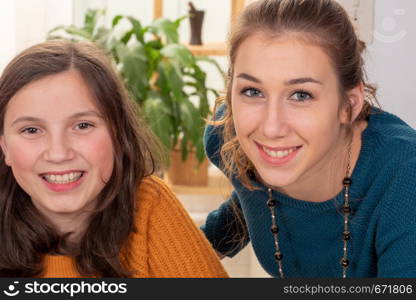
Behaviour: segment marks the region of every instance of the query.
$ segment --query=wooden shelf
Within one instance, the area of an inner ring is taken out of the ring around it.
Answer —
[[[188,49],[195,55],[217,56],[223,56],[227,55],[226,43],[205,43],[207,44],[199,45],[187,45]]]
[[[176,194],[181,194],[204,195],[222,195],[226,197],[230,195],[233,189],[232,185],[226,177],[222,173],[218,172],[209,173],[208,184],[207,186],[197,186],[175,185],[171,184],[167,176],[164,176],[164,180],[173,191]]]

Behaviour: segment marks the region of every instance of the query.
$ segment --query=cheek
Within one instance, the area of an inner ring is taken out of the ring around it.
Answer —
[[[240,144],[244,143],[244,139],[247,138],[251,131],[250,128],[250,121],[246,122],[241,121],[245,119],[242,117],[242,113],[241,110],[237,109],[233,111],[233,121],[235,129],[236,135],[240,143]]]
[[[244,108],[243,108],[241,103],[239,100],[238,94],[236,92],[234,86],[233,91],[231,97],[232,117],[234,125],[237,135],[239,135],[239,131],[244,130],[244,127],[241,121],[242,117],[245,113]]]
[[[258,106],[245,104],[245,103],[234,101],[232,103],[233,111],[233,115],[232,115],[235,128],[238,137],[244,137],[252,133],[256,128],[259,124],[259,120],[262,114]]]
[[[84,157],[88,157],[89,162],[94,166],[98,168],[100,173],[104,180],[108,180],[110,177],[113,169],[114,159],[114,154],[112,142],[110,136],[107,134],[100,134],[88,140],[88,144],[83,153]]]
[[[18,141],[10,138],[7,149],[7,158],[6,162],[13,170],[13,171],[17,177],[21,171],[29,171],[33,169],[39,156],[39,149],[38,145],[32,143],[28,143],[24,141]]]
[[[292,124],[297,124],[293,126],[295,126],[299,135],[300,135],[311,144],[317,145],[317,147],[324,148],[323,146],[333,144],[337,140],[340,133],[340,123],[335,112],[334,113],[322,111],[321,112],[309,114],[305,114],[294,119],[293,120]]]

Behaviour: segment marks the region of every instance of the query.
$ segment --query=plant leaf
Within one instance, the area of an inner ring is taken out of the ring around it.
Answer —
[[[174,20],[173,22],[177,29],[178,29],[183,20],[187,19],[191,16],[188,14],[185,15]]]
[[[170,20],[165,18],[157,18],[159,19],[155,19],[149,28],[150,31],[165,38],[167,44],[174,43],[178,43],[179,41],[178,28],[176,24]]]
[[[126,44],[128,43],[130,39],[133,34],[133,30],[130,30],[126,32],[121,39],[122,43]]]
[[[194,66],[195,62],[194,56],[192,54],[184,45],[178,44],[169,44],[167,45],[161,49],[161,54],[173,60],[177,60],[180,64],[181,66],[186,67],[192,68]]]
[[[162,99],[154,96],[145,100],[143,107],[147,122],[152,130],[162,143],[168,150],[173,148],[171,136],[172,132],[172,125],[169,108],[167,107]]]
[[[89,9],[86,14],[84,18],[84,25],[83,29],[87,32],[92,36],[94,35],[98,20],[100,20],[98,19],[104,15],[105,15],[105,10]]]
[[[122,15],[118,15],[114,17],[112,21],[112,28],[114,28],[118,24],[120,20],[124,18]]]
[[[180,68],[176,66],[167,60],[162,60],[158,67],[159,72],[164,74],[166,82],[171,93],[172,93],[172,97],[174,101],[179,103],[183,101],[188,101],[184,97],[183,88],[184,84],[181,73]]]
[[[125,79],[126,84],[129,90],[133,95],[136,101],[140,104],[144,101],[147,96],[147,92],[149,88],[149,83],[147,75],[148,73],[148,62],[145,49],[142,44],[138,44],[133,47],[127,47],[122,44],[120,44],[117,49],[117,52],[119,56],[122,74]]]
[[[227,77],[226,71],[225,73],[222,68],[218,62],[214,59],[210,57],[206,56],[196,56],[196,60],[199,61],[206,62],[213,65],[216,69],[221,75],[225,84]]]
[[[144,38],[144,31],[140,21],[131,16],[128,17],[128,21],[129,20],[133,27],[133,29],[132,29],[136,37],[137,41],[138,41],[143,44],[145,43]]]

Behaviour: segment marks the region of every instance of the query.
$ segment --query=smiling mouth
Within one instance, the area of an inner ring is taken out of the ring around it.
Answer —
[[[285,148],[283,148],[279,150],[273,150],[264,146],[261,146],[262,150],[269,156],[272,158],[284,158],[288,156],[295,151],[302,147],[303,146],[299,146],[283,149]]]
[[[75,172],[71,172],[63,174],[49,174],[45,173],[40,175],[42,179],[49,183],[54,184],[66,184],[74,182],[80,179],[85,173],[84,171],[73,171]]]

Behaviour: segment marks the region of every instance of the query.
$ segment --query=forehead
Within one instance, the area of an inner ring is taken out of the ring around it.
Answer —
[[[236,58],[234,64],[234,74],[241,72],[246,72],[255,73],[259,76],[268,77],[273,74],[283,80],[299,77],[300,75],[308,77],[317,77],[321,79],[336,79],[336,74],[330,58],[323,48],[312,42],[308,42],[306,37],[294,34],[287,34],[282,36],[274,37],[267,33],[259,32],[245,39],[238,48]]]
[[[5,118],[6,123],[19,116],[31,116],[48,120],[56,120],[64,118],[70,115],[84,111],[98,111],[95,99],[80,73],[75,70],[70,70],[64,72],[47,76],[28,84],[18,91],[10,100],[7,106]]]

